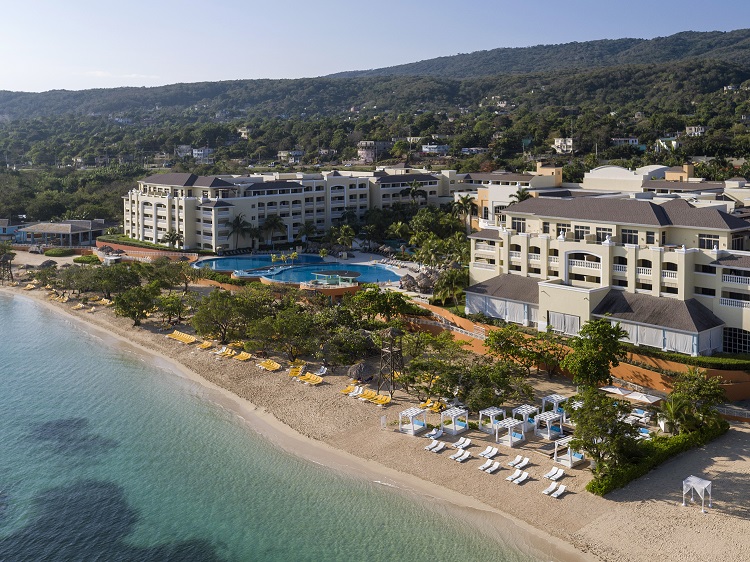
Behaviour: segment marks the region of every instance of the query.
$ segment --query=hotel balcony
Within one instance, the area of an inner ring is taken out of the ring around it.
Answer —
[[[627,265],[619,264],[613,264],[613,272],[618,273],[626,273],[627,271]]]
[[[578,260],[572,259],[568,261],[569,267],[575,268],[579,268],[593,270],[601,270],[601,263],[599,262],[584,260]]]
[[[676,271],[662,271],[661,276],[663,280],[667,280],[672,282],[676,282],[678,278],[678,272]]]
[[[477,269],[490,270],[496,270],[497,266],[495,264],[491,264],[480,262],[472,262],[470,267],[473,267]]]
[[[529,261],[533,261],[537,262],[541,261],[541,255],[537,253],[529,253],[528,256]]]
[[[495,252],[498,247],[498,246],[482,243],[476,243],[475,246],[475,250],[478,251],[491,252]]]
[[[652,275],[652,268],[642,267],[637,267],[636,270],[636,276],[639,277],[651,277]]]
[[[746,286],[750,285],[750,277],[732,275],[728,275],[724,274],[726,275],[722,275],[722,283],[728,283]]]
[[[740,300],[721,297],[720,300],[720,305],[729,307],[736,308],[750,309],[750,301]]]

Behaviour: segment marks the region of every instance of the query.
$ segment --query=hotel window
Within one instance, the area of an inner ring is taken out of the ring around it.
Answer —
[[[511,223],[511,228],[519,233],[525,233],[526,221],[524,218],[512,218]]]
[[[732,250],[743,250],[744,244],[744,235],[738,234],[733,234],[732,237],[731,246]]]
[[[698,295],[712,296],[716,296],[716,291],[714,290],[716,289],[703,287],[695,286],[694,289],[694,293]]]
[[[718,248],[719,242],[719,236],[717,235],[699,234],[699,248],[704,249],[713,249],[716,245]]]
[[[609,235],[611,239],[612,232],[612,229],[610,228],[596,228],[596,238],[597,242],[604,242]]]
[[[569,231],[570,231],[571,227],[570,223],[558,223],[556,226],[556,230],[558,235],[562,234],[564,235]]]
[[[542,233],[547,234],[549,234],[550,223],[548,222],[543,222],[542,225]]]
[[[630,229],[623,229],[621,232],[621,240],[623,244],[638,244],[638,231]]]
[[[655,244],[656,237],[655,236],[655,232],[650,231],[646,231],[646,243],[649,244]]]
[[[695,272],[699,273],[710,274],[715,274],[716,272],[716,268],[712,266],[699,264],[695,264]]]
[[[576,225],[574,228],[574,236],[576,240],[581,240],[585,238],[590,233],[590,229],[588,226],[584,226]]]

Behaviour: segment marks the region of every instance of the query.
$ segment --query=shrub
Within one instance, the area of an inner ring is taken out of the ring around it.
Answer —
[[[43,255],[50,257],[65,257],[74,255],[75,253],[74,249],[64,248],[52,248],[45,251]]]
[[[616,489],[623,487],[631,481],[644,475],[664,462],[679,454],[703,445],[724,434],[729,428],[729,424],[721,419],[717,425],[708,425],[695,432],[676,435],[671,437],[657,436],[640,444],[644,453],[638,463],[624,465],[615,468],[606,473],[596,477],[590,481],[586,488],[591,493],[602,496]]]
[[[74,263],[85,264],[97,264],[101,263],[99,259],[96,255],[86,255],[82,256],[74,257],[73,261]]]
[[[220,283],[227,284],[237,285],[241,286],[247,284],[249,281],[242,279],[235,279],[226,274],[215,271],[207,267],[199,269],[201,278],[206,279],[212,280]]]
[[[716,354],[712,356],[691,356],[673,352],[666,352],[650,348],[637,346],[625,343],[622,348],[626,351],[642,355],[689,365],[695,366],[706,369],[731,370],[741,370],[750,371],[750,356],[744,355]]]

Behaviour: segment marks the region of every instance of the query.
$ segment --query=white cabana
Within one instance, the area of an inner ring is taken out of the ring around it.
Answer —
[[[634,391],[626,395],[629,400],[633,400],[650,404],[663,400],[661,397],[643,393],[642,392]]]
[[[542,412],[534,417],[534,431],[535,435],[543,437],[550,440],[563,436],[562,421],[562,415],[553,410],[553,411]],[[554,425],[556,421],[558,425]]]
[[[457,407],[453,407],[441,412],[441,427],[447,434],[456,435],[468,430],[468,409]],[[446,425],[446,420],[450,418],[450,425]]]
[[[553,405],[553,411],[558,413],[562,413],[562,411],[558,409],[562,403],[566,401],[568,397],[564,397],[558,394],[553,394],[543,398],[542,401],[541,411],[544,412],[546,407],[546,404],[549,403]]]
[[[497,443],[505,444],[512,448],[515,443],[519,443],[525,441],[524,421],[513,418],[506,418],[499,421],[494,425],[495,431],[495,439]],[[507,430],[507,434],[500,438],[500,433],[505,431]]]
[[[614,394],[622,396],[628,396],[632,391],[621,387],[609,385],[611,386],[607,386],[601,387],[598,389],[609,394]]]
[[[413,407],[403,411],[399,415],[399,431],[408,434],[415,435],[427,429],[426,416],[426,410],[415,407]]]
[[[692,475],[683,480],[683,501],[682,505],[685,506],[685,496],[689,491],[691,494],[691,501],[694,501],[694,494],[696,491],[702,500],[702,512],[705,513],[705,494],[707,493],[709,497],[709,507],[712,507],[711,500],[711,492],[712,482]]]
[[[569,468],[572,468],[579,464],[584,463],[586,459],[583,452],[576,451],[570,446],[570,442],[573,440],[573,436],[567,436],[563,438],[555,441],[554,457],[554,462],[561,464]]]
[[[502,416],[502,420],[506,418],[506,410],[495,406],[479,411],[479,430],[490,434],[494,433],[494,427],[499,417]],[[487,426],[483,425],[483,418],[487,418],[489,422]]]
[[[513,417],[520,416],[522,417],[524,425],[524,432],[531,430],[535,427],[534,420],[529,421],[529,416],[535,414],[539,413],[539,408],[535,406],[525,404],[513,409],[512,412]]]

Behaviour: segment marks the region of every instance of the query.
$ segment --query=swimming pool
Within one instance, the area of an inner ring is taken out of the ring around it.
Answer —
[[[291,266],[281,266],[276,270],[266,274],[262,277],[275,282],[292,283],[310,282],[315,279],[314,273],[324,271],[329,275],[336,271],[340,271],[343,276],[349,272],[360,273],[354,280],[358,283],[372,283],[397,282],[401,278],[398,274],[384,266],[378,265],[339,263],[328,262],[324,264]]]
[[[211,269],[221,271],[228,271],[243,270],[261,268],[268,268],[274,266],[280,266],[284,263],[280,261],[273,262],[270,255],[248,255],[246,256],[224,257],[206,259],[200,261],[195,264],[196,267],[208,267]],[[294,260],[294,264],[303,264],[320,263],[324,261],[320,256],[314,255],[301,254]],[[286,265],[292,265],[291,260],[287,260]]]

